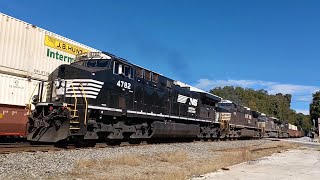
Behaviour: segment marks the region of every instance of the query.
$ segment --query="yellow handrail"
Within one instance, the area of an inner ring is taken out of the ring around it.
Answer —
[[[76,94],[74,88],[73,81],[71,81],[71,85],[73,92],[75,100],[74,111],[74,116],[76,116],[77,104],[77,99]]]
[[[83,89],[82,83],[80,83],[81,89],[84,96],[85,104],[86,102],[85,114],[84,121],[84,125],[86,125],[86,121],[87,113],[88,104],[85,92],[84,91],[84,87]]]

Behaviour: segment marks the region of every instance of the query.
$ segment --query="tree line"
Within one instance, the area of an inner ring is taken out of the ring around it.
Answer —
[[[313,93],[313,99],[310,105],[310,117],[312,121],[315,125],[316,129],[314,130],[316,134],[319,134],[318,120],[320,117],[320,91]]]
[[[250,88],[246,88],[230,86],[223,87],[216,87],[209,92],[221,97],[232,101],[239,105],[245,106],[250,108],[253,110],[258,111],[277,118],[283,121],[289,122],[291,124],[298,126],[298,128],[304,130],[306,134],[311,131],[312,125],[312,121],[309,115],[305,115],[301,113],[298,113],[290,107],[292,96],[291,94],[284,94],[280,93],[273,95],[269,94],[266,90],[260,89],[262,90],[255,90]],[[319,101],[320,99],[320,92],[319,94]],[[320,103],[319,105],[319,111],[320,109]],[[320,112],[319,115],[320,118]]]

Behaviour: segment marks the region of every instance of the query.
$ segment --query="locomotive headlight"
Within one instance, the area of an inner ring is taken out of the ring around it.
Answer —
[[[56,97],[55,98],[56,103],[57,102],[60,101],[60,97],[58,96]]]
[[[59,89],[60,88],[62,83],[60,78],[54,81],[54,83],[56,88]]]
[[[39,96],[38,95],[34,95],[32,98],[33,103],[35,103],[39,101]]]
[[[64,93],[65,81],[60,79],[58,79],[54,81],[54,90],[57,96],[58,95],[64,95]]]

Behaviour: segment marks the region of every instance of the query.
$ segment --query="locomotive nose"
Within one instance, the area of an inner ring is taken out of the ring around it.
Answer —
[[[67,122],[62,123],[60,128],[57,131],[55,127],[47,127],[41,126],[28,133],[27,138],[28,141],[47,142],[57,142],[59,141],[67,138],[69,133],[68,134],[69,126],[69,121],[65,121]]]
[[[46,142],[57,142],[67,138],[69,134],[70,118],[70,114],[69,110],[65,108],[61,105],[57,106],[46,104],[38,104],[35,109],[32,113],[32,115],[28,117],[29,121],[28,122],[28,131],[27,140],[31,141]]]

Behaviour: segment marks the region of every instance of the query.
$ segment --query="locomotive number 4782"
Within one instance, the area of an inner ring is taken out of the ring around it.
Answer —
[[[127,89],[131,89],[131,83],[123,81],[118,80],[120,81],[117,82],[117,86],[123,88]]]

